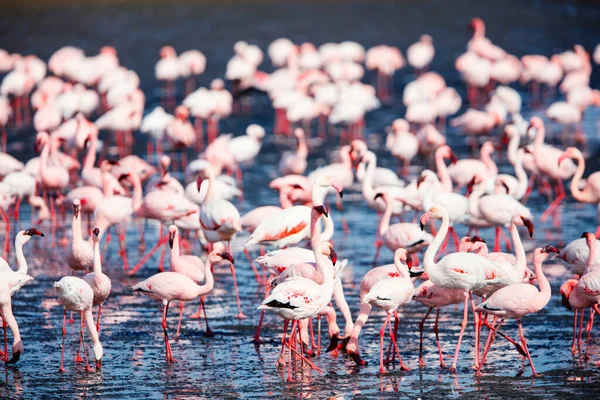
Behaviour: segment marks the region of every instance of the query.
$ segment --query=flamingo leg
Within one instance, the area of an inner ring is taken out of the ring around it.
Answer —
[[[528,349],[527,342],[524,335],[521,320],[520,318],[516,320],[518,324],[520,337],[522,345],[527,355],[528,360],[529,360],[532,371],[532,373],[534,377],[539,376],[536,371],[529,351]]]
[[[246,317],[243,313],[241,307],[241,302],[238,289],[234,264],[230,262],[230,267],[233,280],[238,310],[238,313],[235,318],[242,319],[246,318]],[[228,242],[228,249],[230,252],[230,245]]]
[[[100,321],[102,310],[103,304],[100,304],[98,308],[98,312],[96,325],[96,329],[99,335],[100,331]]]
[[[84,330],[83,323],[83,318],[81,318],[80,332],[79,337],[79,344],[77,353],[74,359],[74,362],[79,363],[83,362],[83,360],[81,356],[81,348],[83,344],[83,328]],[[73,318],[73,313],[71,313],[71,318]]]
[[[392,331],[391,323],[388,324],[390,337],[394,348],[395,354],[397,354],[399,359],[400,366],[402,370],[406,371],[410,370],[403,362],[401,356],[401,355],[396,342],[396,335],[397,334]],[[396,321],[400,321],[399,320],[396,315]],[[397,312],[394,313],[397,314]]]
[[[261,277],[255,264],[254,263],[253,259],[252,259],[248,249],[246,248],[244,248],[244,253],[246,256],[252,268],[255,275],[256,280],[259,285],[261,284]]]
[[[380,362],[379,371],[380,373],[384,373],[386,372],[383,366],[384,365],[383,360],[383,353],[384,343],[385,329],[390,320],[391,314],[388,313],[380,331]]]
[[[59,372],[63,373],[65,372],[64,363],[65,345],[65,341],[67,330],[66,328],[67,320],[66,316],[67,312],[66,308],[64,308],[63,320],[62,333],[62,337],[61,354],[62,352],[61,359],[61,363],[59,368]]]
[[[314,354],[314,350],[316,346],[314,335],[313,322],[312,318],[311,317],[308,321],[309,323],[309,327],[308,327],[310,335],[310,340],[311,350]],[[320,343],[319,346],[317,350],[320,354]],[[319,338],[320,336],[320,331],[319,333]],[[321,316],[317,317],[320,318],[320,317]]]
[[[284,353],[286,341],[285,341],[289,324],[289,320],[285,319],[284,322],[284,327],[282,335],[280,356],[277,361],[278,366],[282,365],[281,366],[285,365],[284,357]]]
[[[576,352],[576,348],[577,328],[577,321],[578,309],[574,309],[573,328],[572,342],[571,351],[573,354]]]
[[[124,270],[127,271],[128,269],[128,261],[126,248],[125,239],[125,228],[124,226],[121,222],[119,225],[119,236],[120,250],[120,254],[122,258],[124,267]]]
[[[4,337],[4,351],[1,358],[3,361],[7,361],[9,359],[8,346],[7,327],[7,323],[0,311],[0,315],[2,318],[2,322]]]
[[[590,315],[587,326],[586,327],[587,336],[586,343],[585,358],[589,360],[588,351],[589,345],[591,334],[591,333],[593,326],[594,316],[595,312],[594,308],[590,308]]]
[[[452,236],[455,246],[456,252],[460,251],[459,250],[459,240],[456,232],[454,228],[453,227],[449,227],[450,233],[451,231]]]
[[[456,370],[461,343],[468,321],[468,309],[469,295],[466,291],[464,294],[464,313],[458,340],[454,358],[451,368],[451,370],[455,372]]]
[[[262,310],[261,315],[257,329],[254,336],[254,342],[257,343],[261,343],[262,341],[260,338],[260,334],[262,326],[264,320],[265,310]],[[266,285],[265,299],[267,298],[269,294],[271,289],[270,285]]]
[[[83,330],[84,324],[83,311],[80,311],[81,328],[80,331],[80,340],[83,348],[85,360],[86,367],[85,368],[86,372],[90,372],[92,371],[89,365],[89,361],[88,357],[87,348],[85,344],[84,333],[84,328]]]
[[[179,316],[178,320],[177,329],[174,340],[177,342],[179,340],[181,324],[183,315],[184,306],[184,302],[180,300],[179,305]]]
[[[288,376],[287,381],[290,382],[292,381],[292,361],[293,363],[292,354],[292,347],[291,343],[295,336],[297,327],[298,321],[294,320],[292,323],[292,325],[288,347]]]
[[[385,363],[394,363],[396,354],[394,351],[392,354],[393,346],[393,341],[390,341],[390,344],[389,344],[387,353]],[[399,319],[397,311],[395,309],[394,314],[394,337],[398,336],[397,335],[399,323]],[[390,323],[390,330],[391,328],[391,321]],[[390,352],[391,354],[391,361],[390,358]]]
[[[169,236],[167,235],[163,237],[162,237],[156,245],[142,258],[134,268],[127,272],[130,276],[135,274],[145,263],[156,251],[168,241]]]
[[[436,318],[434,326],[434,333],[435,333],[438,350],[440,362],[440,366],[441,368],[445,368],[446,366],[443,360],[443,354],[440,341],[439,338],[438,323],[439,319],[440,309],[438,308],[436,312]]]
[[[209,337],[213,337],[214,335],[213,331],[210,329],[207,314],[205,308],[205,295],[202,295],[200,299],[200,303],[202,310],[203,311],[206,325],[206,328],[205,335]]]
[[[488,353],[495,339],[496,334],[500,328],[504,321],[504,319],[500,319],[497,326],[490,331],[490,335],[486,343],[486,347],[485,347],[479,369],[483,366],[484,363]]]
[[[563,182],[559,179],[556,186],[556,198],[549,206],[543,214],[541,218],[541,223],[546,222],[547,218],[553,213],[555,209],[559,208],[561,203],[565,196],[565,192]]]
[[[495,236],[493,252],[499,252],[501,251],[500,240],[500,236],[501,228],[500,226],[496,226],[495,229]]]
[[[167,363],[172,362],[174,362],[170,344],[168,337],[167,328],[167,316],[169,304],[168,302],[165,302],[163,310],[163,314],[162,325],[164,336],[165,343],[166,361]]]
[[[583,328],[583,324],[585,312],[585,309],[582,309],[580,314],[579,327],[579,331],[577,341],[577,348],[580,352],[581,350],[581,341]]]
[[[383,241],[378,237],[375,242],[376,252],[372,262],[373,265],[376,265],[378,259],[380,254],[381,248],[383,244]]]
[[[480,327],[481,329],[480,322],[481,316],[476,312],[476,308],[473,300],[472,293],[469,293],[469,296],[472,310],[474,319],[475,333],[475,362],[474,369],[479,369],[479,361],[480,339]]]
[[[427,318],[431,312],[433,308],[434,307],[430,307],[425,315],[419,324],[420,339],[419,352],[419,366],[424,368],[425,364],[425,363],[423,359],[423,331],[425,322]]]

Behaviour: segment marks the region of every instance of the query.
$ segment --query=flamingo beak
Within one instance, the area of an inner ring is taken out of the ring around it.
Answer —
[[[328,211],[325,205],[320,205],[313,207],[315,211],[316,211],[321,214],[327,216],[325,217],[329,217]]]
[[[411,256],[409,255],[411,254],[407,254],[406,257],[406,263],[409,269],[411,269],[413,266],[413,260]]]
[[[410,270],[409,272],[410,278],[418,277],[424,274],[425,272],[424,270],[418,271],[414,271]]]
[[[73,206],[73,210],[75,218],[78,218],[79,216],[79,212],[80,206],[75,204]]]
[[[420,188],[420,185],[425,181],[426,177],[424,176],[419,176],[418,180],[417,181],[417,188]]]
[[[521,219],[527,228],[531,239],[533,237],[534,231],[534,226],[531,220],[527,218],[523,217],[521,217]]]
[[[378,200],[376,199],[381,198],[383,197],[383,193],[377,193],[374,198],[374,200]]]
[[[486,241],[481,237],[477,235],[474,235],[468,240],[473,243],[479,242],[486,243]]]
[[[336,182],[332,181],[331,184],[331,185],[339,194],[341,199],[342,197],[343,199],[343,187]]]
[[[129,174],[121,174],[118,179],[120,181],[122,181],[128,178],[129,176]]]
[[[200,192],[201,185],[204,179],[200,177],[198,177],[196,181],[197,187],[197,191]]]
[[[326,352],[330,352],[338,348],[339,337],[337,335],[333,335],[330,339],[331,340],[329,345],[326,350]]]
[[[542,252],[547,253],[553,253],[560,254],[560,251],[555,247],[551,245],[546,245],[542,250]]]
[[[94,228],[93,230],[93,234],[97,237],[99,237],[100,232],[99,228]]]
[[[507,194],[510,193],[509,187],[508,186],[505,182],[501,180],[501,183],[502,185],[505,189]]]
[[[587,237],[589,233],[587,232],[583,232],[581,236],[581,238],[585,238]]]
[[[222,252],[224,253],[220,253],[219,256],[225,260],[227,260],[232,264],[234,265],[235,263],[235,261],[230,253],[226,252]]]
[[[169,235],[169,245],[172,250],[173,248],[174,241],[175,235],[175,234],[170,232]]]
[[[96,360],[96,365],[97,371],[100,371],[102,367],[102,360]]]
[[[431,212],[429,211],[422,215],[422,216],[419,221],[421,230],[424,231],[425,226],[431,217]]]
[[[334,266],[337,262],[338,257],[337,254],[333,248],[331,248],[330,253],[330,258]]]
[[[4,363],[7,365],[12,365],[16,364],[19,360],[22,353],[21,351],[16,351],[15,353],[14,351],[12,358]]]
[[[363,360],[358,353],[349,352],[349,354],[351,358],[355,363],[355,364],[359,366],[363,366],[367,365],[367,361]]]
[[[452,151],[450,154],[451,163],[454,164],[456,164],[458,160],[456,156]]]
[[[563,293],[561,293],[561,297],[562,297],[561,301],[564,307],[572,311],[572,306],[570,305],[568,297]]]
[[[45,236],[42,232],[37,229],[33,228],[28,228],[24,233],[25,235],[32,236],[39,236],[43,237]]]

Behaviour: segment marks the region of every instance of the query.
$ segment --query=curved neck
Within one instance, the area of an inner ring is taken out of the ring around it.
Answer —
[[[542,126],[537,129],[536,135],[534,141],[534,151],[537,152],[544,143],[545,139],[545,127]]]
[[[362,184],[362,192],[363,196],[367,199],[374,199],[374,190],[372,185],[374,172],[375,172],[377,160],[375,154],[371,152],[369,157],[367,161],[367,166],[366,166],[364,178]]]
[[[447,214],[442,215],[442,223],[438,231],[433,240],[427,249],[424,256],[423,263],[424,268],[426,272],[430,278],[437,275],[437,266],[434,259],[447,234],[449,226],[449,218]]]
[[[511,137],[508,145],[507,152],[509,162],[513,165],[515,165],[517,159],[517,155],[520,142],[520,135],[519,135],[515,133]]]
[[[588,247],[589,249],[589,253],[588,258],[586,263],[586,267],[589,267],[593,265],[596,258],[596,240],[594,239]]]
[[[214,285],[214,280],[212,272],[212,263],[210,260],[210,256],[204,266],[205,279],[205,283],[202,285],[197,285],[198,289],[198,293],[199,295],[203,295],[209,292],[213,289]]]
[[[334,267],[331,263],[331,260],[320,252],[321,251],[314,250],[316,263],[317,267],[320,271],[323,277],[323,282],[321,286],[327,293],[331,294],[333,293],[334,279]]]
[[[334,231],[334,225],[333,221],[330,216],[324,217],[323,215],[322,219],[324,223],[324,228],[322,232],[320,234],[320,240],[323,241],[328,241],[333,237]]]
[[[289,197],[290,191],[286,188],[282,188],[279,193],[279,198],[282,210],[283,209],[289,208],[293,206],[293,203]]]
[[[321,241],[321,233],[318,228],[317,225],[318,220],[320,219],[320,215],[314,210],[311,211],[310,230],[311,248],[312,248],[314,252],[318,245]]]
[[[444,192],[452,192],[452,182],[445,163],[445,160],[441,153],[436,153],[435,158],[437,174],[441,184]]]
[[[142,189],[141,182],[139,178],[136,174],[132,176],[133,192],[132,201],[133,209],[134,213],[138,211],[141,208],[142,204]]]
[[[87,329],[93,344],[95,358],[98,359],[98,350],[101,357],[102,351],[102,346],[99,339],[98,333],[96,329],[96,325],[94,321],[91,308],[83,310],[83,318]]]
[[[24,255],[23,250],[24,243],[16,239],[15,240],[15,250],[18,267],[18,268],[16,272],[23,274],[27,274],[28,270],[28,267],[27,262]]]
[[[589,196],[589,194],[584,191],[580,190],[579,185],[584,173],[585,167],[585,161],[581,154],[577,154],[575,158],[577,162],[577,168],[575,173],[571,181],[570,185],[570,189],[572,194],[575,199],[581,202],[591,202],[595,200],[594,198]]]
[[[470,195],[468,199],[468,203],[469,211],[475,218],[481,218],[481,213],[479,209],[479,199],[483,194],[485,190],[483,183],[478,185],[475,189]]]
[[[21,342],[21,338],[20,333],[17,322],[12,312],[11,302],[10,300],[4,303],[0,309],[1,310],[4,321],[10,329],[13,334],[13,348],[17,346]]]
[[[308,149],[305,137],[303,134],[298,140],[298,144],[297,151],[296,153],[298,157],[305,158],[307,158],[308,153]]]
[[[487,151],[483,152],[482,152],[480,157],[482,162],[486,165],[486,168],[489,173],[490,176],[494,176],[497,175],[498,171],[496,163],[495,163],[491,157],[491,153]]]
[[[180,255],[179,236],[179,232],[174,236],[173,245],[170,251],[171,263],[179,261]]]
[[[511,238],[513,242],[516,261],[515,266],[515,270],[520,279],[523,279],[524,277],[527,262],[526,259],[526,255],[518,229],[516,223],[511,223],[510,230]]]
[[[516,192],[514,197],[518,200],[521,200],[524,196],[527,190],[528,184],[528,178],[526,173],[523,167],[523,155],[522,151],[518,152],[515,164],[514,165],[515,170],[515,174],[518,180],[517,192]]]
[[[111,196],[115,193],[113,193],[113,188],[109,177],[110,173],[109,171],[101,171],[101,177],[102,189],[104,196]]]
[[[391,200],[387,199],[385,203],[386,205],[384,213],[380,221],[379,228],[379,236],[383,236],[388,229],[389,228],[392,212],[392,205]]]
[[[534,266],[534,272],[540,289],[540,293],[546,294],[549,300],[551,292],[551,288],[549,283],[543,271],[542,266],[542,262],[537,261],[535,255],[534,256],[533,262]]]
[[[208,180],[208,186],[206,195],[202,203],[204,204],[209,202],[213,200],[214,194],[214,186],[215,178],[214,174],[211,169],[210,171],[209,169],[207,178]]]
[[[84,161],[83,168],[84,170],[94,168],[95,163],[96,159],[96,144],[97,140],[95,136],[91,134],[89,148]]]
[[[40,160],[39,167],[40,176],[44,177],[47,175],[46,172],[46,167],[48,166],[48,162],[50,150],[50,138],[48,138],[42,149],[40,156]]]
[[[102,274],[101,255],[100,246],[100,242],[101,241],[97,240],[93,243],[94,250],[93,271],[96,278],[99,278]]]
[[[399,273],[401,277],[406,279],[410,279],[410,274],[407,265],[406,266],[400,258],[401,257],[394,257],[394,264]]]

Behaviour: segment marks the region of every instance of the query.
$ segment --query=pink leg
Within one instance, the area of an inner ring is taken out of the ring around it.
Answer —
[[[438,350],[440,362],[440,366],[441,368],[445,368],[446,366],[443,360],[443,354],[440,341],[439,338],[438,323],[439,319],[440,309],[438,308],[436,312],[436,318],[434,326],[434,333],[435,333]]]
[[[462,340],[468,321],[468,311],[469,303],[468,305],[469,297],[467,292],[463,295],[465,296],[464,301],[464,313],[458,340],[454,358],[452,365],[450,369],[455,372],[456,372],[457,363],[461,344]]]
[[[420,339],[419,354],[419,366],[424,368],[425,364],[425,363],[423,359],[423,331],[425,322],[427,318],[431,312],[433,308],[434,307],[430,307],[425,315],[419,324]]]
[[[572,342],[571,351],[573,354],[576,353],[576,348],[577,328],[577,321],[578,309],[574,309],[573,328]]]
[[[470,301],[474,319],[475,335],[475,360],[474,369],[479,369],[479,359],[480,341],[479,337],[480,331],[480,325],[479,321],[481,317],[476,311],[475,305],[473,300],[472,293],[469,293]]]
[[[167,234],[166,236],[161,238],[154,248],[149,251],[138,263],[133,269],[127,272],[130,276],[135,274],[144,264],[156,251],[168,241],[169,236]]]
[[[496,226],[495,229],[495,238],[493,251],[495,252],[499,252],[501,251],[500,240],[500,236],[501,228],[500,226]]]
[[[2,314],[0,314],[2,317],[2,323],[4,335],[4,352],[2,357],[3,361],[7,361],[9,359],[8,346],[7,327],[7,323]]]
[[[65,307],[64,309],[63,321],[62,332],[62,342],[61,351],[62,353],[61,358],[61,362],[59,370],[61,373],[65,372],[64,364],[65,344],[66,332],[67,334],[66,323],[67,319],[66,317],[67,311]]]
[[[206,329],[205,334],[207,337],[212,337],[215,335],[214,334],[211,329],[210,329],[206,311],[205,308],[205,295],[202,295],[200,299],[200,303],[202,310],[203,311],[206,325]]]
[[[162,324],[165,342],[166,360],[167,363],[172,362],[174,362],[170,344],[168,337],[167,330],[167,319],[166,321],[168,311],[169,303],[165,303],[163,310],[163,315]]]
[[[410,370],[403,362],[401,355],[396,342],[396,336],[392,331],[392,329],[391,324],[388,324],[390,337],[394,348],[395,354],[397,354],[399,359],[400,366],[402,370],[406,371]]]
[[[385,329],[390,320],[390,314],[388,313],[380,331],[380,366],[379,371],[380,373],[384,373],[386,372],[383,366],[383,353],[384,343]]]
[[[536,372],[530,353],[528,349],[527,342],[524,335],[522,326],[521,319],[518,319],[517,321],[519,329],[520,338],[521,340],[522,346],[526,352],[528,360],[529,360],[532,371],[532,373],[534,377],[539,376]]]
[[[292,323],[292,325],[290,337],[290,342],[288,345],[288,356],[289,354],[288,363],[288,376],[287,381],[290,382],[292,381],[292,361],[293,363],[292,354],[292,348],[291,341],[295,338],[298,321],[294,320]]]
[[[235,269],[233,262],[230,266],[233,279],[237,305],[238,309],[238,313],[235,318],[242,319],[246,318],[246,317],[243,313],[241,308],[241,304],[237,283]],[[228,248],[230,247],[228,243]]]
[[[177,342],[179,340],[180,332],[181,325],[184,307],[184,302],[180,301],[179,303],[179,307],[180,309],[178,321],[176,334],[174,340]]]
[[[585,312],[585,309],[582,309],[580,315],[579,327],[579,331],[577,341],[577,348],[580,352],[581,348],[581,341],[583,328],[583,324]]]
[[[261,278],[261,277],[255,264],[254,263],[253,259],[251,257],[249,252],[247,248],[244,248],[244,253],[246,256],[253,270],[256,279],[258,284],[260,285],[262,281]]]
[[[560,205],[565,196],[564,186],[562,180],[557,180],[556,193],[557,197],[549,206],[543,214],[541,218],[541,222],[545,222],[547,219]]]
[[[98,312],[96,325],[96,329],[99,335],[100,331],[100,322],[102,310],[103,304],[100,304],[98,308]]]
[[[284,320],[284,327],[282,335],[281,346],[281,350],[280,355],[277,362],[278,365],[284,365],[285,363],[283,359],[284,349],[285,351],[286,337],[287,331],[289,323],[289,320]]]
[[[83,362],[83,360],[81,356],[81,348],[83,344],[83,331],[84,327],[83,325],[83,321],[82,312],[81,315],[80,334],[79,336],[80,340],[78,350],[76,355],[74,359],[74,362],[79,363]]]
[[[482,360],[480,364],[480,368],[484,363],[488,353],[495,339],[496,334],[500,328],[504,321],[504,319],[500,319],[499,323],[498,324],[495,328],[490,331],[490,336],[489,336],[483,353]]]

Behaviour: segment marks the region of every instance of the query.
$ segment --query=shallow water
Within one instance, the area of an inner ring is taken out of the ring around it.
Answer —
[[[523,377],[517,377],[522,362],[513,347],[498,339],[482,376],[475,379],[471,366],[472,333],[468,328],[457,375],[438,368],[431,318],[426,325],[426,368],[418,369],[418,324],[427,309],[415,303],[403,308],[398,342],[404,359],[413,369],[407,373],[392,369],[380,376],[377,363],[380,328],[384,315],[373,313],[361,336],[361,352],[370,365],[360,369],[344,355],[324,354],[315,360],[325,373],[303,370],[291,384],[276,367],[282,321],[268,314],[262,336],[267,342],[257,348],[252,341],[262,294],[242,253],[235,253],[245,320],[236,320],[231,276],[226,269],[217,270],[216,286],[206,305],[215,337],[205,337],[203,324],[186,318],[179,343],[173,343],[174,365],[165,365],[159,304],[130,292],[129,287],[157,270],[158,254],[134,277],[125,277],[115,241],[111,244],[104,266],[113,281],[113,292],[103,312],[101,339],[105,348],[102,372],[86,373],[71,360],[78,340],[77,324],[69,326],[67,372],[59,375],[61,310],[51,283],[70,272],[64,261],[65,248],[50,248],[50,237],[33,239],[25,249],[35,280],[13,298],[13,306],[27,350],[16,367],[1,367],[0,397],[31,399],[37,397],[159,398],[308,397],[383,397],[397,390],[403,397],[444,398],[450,397],[529,398],[547,396],[592,398],[600,388],[597,363],[600,340],[596,333],[592,337],[589,362],[570,355],[571,313],[561,306],[558,287],[566,277],[563,270],[548,263],[554,295],[545,310],[524,319],[525,331],[540,378],[532,379],[526,364]],[[464,88],[453,68],[453,61],[464,48],[470,33],[466,26],[471,16],[480,16],[488,23],[488,36],[515,55],[537,52],[548,55],[581,42],[590,51],[600,36],[600,8],[593,2],[538,1],[526,6],[516,1],[505,1],[494,6],[463,1],[394,2],[333,2],[312,1],[294,4],[265,1],[221,4],[178,2],[159,5],[152,2],[89,4],[44,1],[4,8],[0,20],[0,48],[25,54],[34,53],[47,60],[54,50],[66,44],[79,46],[91,54],[107,43],[116,47],[122,64],[139,72],[149,109],[158,103],[158,86],[152,75],[160,46],[171,43],[178,51],[199,47],[208,57],[208,69],[198,80],[201,86],[222,75],[234,41],[242,39],[265,48],[272,39],[285,35],[296,42],[356,40],[367,46],[384,42],[400,46],[403,51],[425,31],[434,37],[437,53],[432,68],[464,94]],[[332,211],[337,230],[334,240],[338,255],[351,261],[343,276],[347,299],[355,316],[358,311],[358,286],[363,275],[371,266],[376,225],[375,213],[366,206],[357,189],[344,198],[351,234],[341,233],[340,212]],[[525,241],[528,252],[543,244],[561,245],[596,227],[595,207],[577,204],[568,196],[560,228],[538,222],[546,201],[535,192],[528,204],[537,216],[535,239]],[[264,182],[277,175],[274,169],[281,151],[292,143],[275,143],[269,135],[254,166],[244,169],[246,200],[237,204],[243,214],[257,205],[276,204],[277,198]],[[395,99],[367,116],[367,134],[379,133],[405,111],[398,100],[403,87],[414,76],[406,69],[396,74]],[[254,96],[251,114],[237,115],[221,123],[221,131],[239,133],[252,121],[272,129],[273,112],[265,96]],[[446,361],[453,352],[463,310],[452,307],[442,313],[440,330]],[[9,151],[24,159],[31,156],[33,132],[25,131],[10,135]],[[599,110],[587,110],[582,128],[588,137],[589,154],[597,154]],[[333,138],[326,145],[311,150],[309,170],[325,163],[337,140]],[[129,260],[134,265],[139,259],[137,227],[131,223],[127,237]],[[450,128],[447,137],[460,158],[470,154],[463,138]],[[157,224],[145,224],[149,246],[158,236]],[[395,162],[382,149],[376,153],[384,166],[395,167]],[[558,144],[561,127],[550,124],[548,130]],[[508,322],[503,330],[516,337],[516,323]],[[172,307],[168,326],[175,328],[177,307]],[[504,155],[495,155],[502,171],[508,166]],[[380,263],[390,262],[392,253],[384,249]],[[524,117],[542,113],[544,109],[526,109]],[[599,69],[595,68],[591,86],[598,87]],[[21,223],[29,225],[29,213],[25,206]],[[196,311],[196,302],[186,307],[186,316]],[[136,151],[140,155],[146,148],[142,139]],[[240,250],[243,236],[234,243],[234,251]],[[415,173],[427,162],[419,160]],[[47,224],[39,228],[50,234]],[[484,237],[491,240],[491,232],[484,232]],[[370,137],[375,144],[380,136]]]

